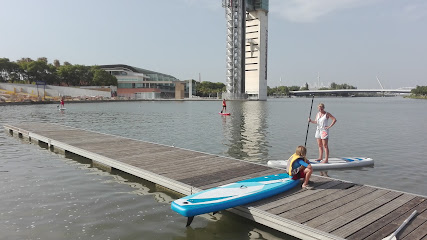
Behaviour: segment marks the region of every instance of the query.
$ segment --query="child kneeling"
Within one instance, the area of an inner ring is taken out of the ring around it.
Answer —
[[[292,179],[296,180],[302,178],[304,178],[304,182],[302,186],[303,189],[312,189],[314,188],[308,185],[309,181],[309,179],[313,171],[311,164],[309,162],[306,157],[306,148],[303,146],[298,146],[296,149],[295,153],[288,159],[287,169],[290,176],[292,176]]]

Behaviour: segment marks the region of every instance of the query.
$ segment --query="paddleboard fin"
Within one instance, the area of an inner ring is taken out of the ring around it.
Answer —
[[[219,212],[217,211],[216,211],[212,213],[214,214],[212,215],[214,215]]]
[[[190,225],[192,222],[194,218],[194,216],[190,217],[188,217],[187,222],[187,223],[186,227],[190,226]]]

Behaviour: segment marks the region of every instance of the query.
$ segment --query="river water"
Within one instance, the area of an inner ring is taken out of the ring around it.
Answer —
[[[290,239],[294,238],[224,211],[213,216],[208,214],[196,217],[190,228],[184,228],[187,219],[170,210],[170,203],[179,196],[157,185],[122,173],[112,174],[94,168],[84,159],[56,154],[8,135],[2,127],[0,133],[0,225],[1,239],[216,239]],[[221,101],[156,101],[66,104],[67,110],[63,112],[58,111],[55,105],[0,106],[0,125],[24,122],[47,122],[169,145],[266,164],[268,160],[287,159],[298,145],[304,145],[307,128],[307,119],[311,104],[311,98],[290,98],[286,99],[270,99],[265,102],[251,102],[229,101],[227,106],[232,116],[220,116]],[[358,169],[332,170],[326,173],[334,178],[423,195],[427,195],[426,172],[427,142],[427,101],[406,99],[399,97],[381,98],[314,98],[312,118],[316,114],[318,102],[324,102],[326,111],[331,112],[339,121],[330,131],[330,143],[331,157],[372,157],[376,166]],[[310,125],[307,145],[309,158],[316,158],[318,153],[314,135],[315,125]]]

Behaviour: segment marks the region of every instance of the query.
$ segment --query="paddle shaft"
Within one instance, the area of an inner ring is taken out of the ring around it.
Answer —
[[[398,229],[389,236],[383,239],[389,239],[387,240],[395,239],[395,237],[400,230],[414,217],[417,212],[415,209],[414,211],[402,224]]]
[[[304,146],[306,147],[307,140],[309,128],[310,122],[308,122],[307,131],[306,133],[305,144]],[[314,98],[314,96],[313,94],[311,105],[309,116],[310,119],[311,117],[311,115]]]

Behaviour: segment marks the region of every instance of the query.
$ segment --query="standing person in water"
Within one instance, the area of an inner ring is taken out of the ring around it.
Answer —
[[[328,163],[329,153],[328,143],[329,133],[329,128],[331,128],[337,121],[337,119],[328,112],[327,113],[324,109],[325,107],[323,103],[318,104],[318,111],[319,111],[316,115],[315,121],[310,118],[307,120],[311,123],[317,124],[317,128],[316,130],[315,137],[317,140],[319,151],[319,156],[317,160],[315,161],[318,161],[322,163]],[[328,119],[332,119],[332,123],[328,126]],[[325,153],[325,159],[326,160],[322,161],[323,157],[323,150]]]
[[[60,108],[64,108],[64,97],[62,97],[60,103]]]
[[[223,99],[222,104],[222,108],[221,113],[225,113],[226,111],[226,101],[227,100]]]

